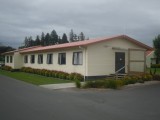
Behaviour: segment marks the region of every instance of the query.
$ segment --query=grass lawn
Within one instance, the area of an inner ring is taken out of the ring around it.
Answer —
[[[34,74],[27,73],[21,72],[12,72],[8,71],[0,70],[0,75],[8,76],[9,77],[19,80],[23,81],[37,85],[52,84],[63,83],[67,83],[74,82],[69,80],[64,80],[56,78],[42,76]]]

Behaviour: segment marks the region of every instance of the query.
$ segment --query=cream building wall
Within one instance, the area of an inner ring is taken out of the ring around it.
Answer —
[[[28,55],[28,63],[25,63],[23,62],[23,66],[26,67],[30,67],[34,68],[43,69],[55,70],[62,71],[70,73],[75,72],[80,73],[84,75],[85,69],[84,70],[85,64],[84,65],[85,60],[84,53],[82,48],[73,48],[75,49],[71,48],[73,49],[68,50],[70,49],[66,49],[55,51],[45,52],[35,53],[25,54],[21,55],[23,56],[23,60],[24,62],[24,56],[27,55]],[[73,65],[72,62],[73,56],[73,52],[79,52],[82,51],[83,53],[83,64],[81,65]],[[58,62],[58,54],[61,53],[66,53],[66,64],[64,65],[59,65]],[[47,64],[47,54],[51,54],[49,53],[53,54],[53,64]],[[43,54],[43,64],[38,64],[38,54]],[[31,55],[35,55],[35,63],[33,64],[30,63],[30,57]]]
[[[19,68],[23,67],[23,57],[22,56],[19,52],[15,52],[14,55],[13,59],[14,61],[14,69],[21,69]]]
[[[14,69],[20,69],[23,65],[23,60],[22,55],[18,52],[14,52],[14,54],[9,54],[5,55],[5,65],[12,67]],[[12,56],[12,64],[10,61],[10,56]],[[9,62],[7,62],[7,56],[9,56]]]
[[[115,53],[118,52],[124,52],[125,54],[125,70],[126,74],[128,70],[128,50],[129,48],[140,49],[145,49],[143,48],[142,48],[137,45],[132,43],[127,40],[123,39],[116,39],[114,40],[108,41],[95,44],[93,44],[87,47],[87,55],[88,59],[87,66],[88,70],[87,71],[87,76],[107,75],[115,73]],[[144,52],[143,54],[136,53],[138,54],[130,57],[134,57],[138,58],[142,56],[144,56]],[[140,66],[138,70],[141,71],[140,68],[141,70]],[[113,49],[114,48],[116,49]]]

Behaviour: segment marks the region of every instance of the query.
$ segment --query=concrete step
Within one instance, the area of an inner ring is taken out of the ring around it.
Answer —
[[[128,74],[117,74],[117,78],[123,78]],[[110,74],[110,75],[106,77],[108,78],[115,78],[116,76],[116,74]]]

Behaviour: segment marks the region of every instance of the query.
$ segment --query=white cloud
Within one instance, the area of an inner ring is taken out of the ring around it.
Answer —
[[[69,34],[70,29],[74,29],[76,33],[83,31],[87,36],[91,38],[95,37],[99,37],[118,34],[127,34],[149,45],[152,45],[152,40],[155,36],[159,34],[160,28],[160,6],[159,8],[160,0],[136,0],[132,1],[126,0],[82,0],[78,1],[74,0],[34,0],[30,1],[26,0],[13,0],[15,1],[7,0],[1,0],[0,9],[0,42],[10,41],[11,45],[15,44],[13,43],[19,44],[23,42],[25,36],[35,36],[43,31],[44,32],[51,32],[52,29],[55,29],[61,36],[63,32]]]

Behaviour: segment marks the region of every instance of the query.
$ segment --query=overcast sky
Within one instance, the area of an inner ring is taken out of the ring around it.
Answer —
[[[10,45],[14,47],[20,46],[23,43],[25,36],[32,36],[41,35],[42,32],[46,33],[51,32],[54,28],[57,32],[59,36],[65,33],[68,35],[71,29],[73,29],[75,33],[79,34],[82,30],[87,37],[92,38],[109,36],[116,35],[125,34],[146,44],[152,46],[152,41],[160,32],[160,0],[0,0],[0,43],[6,45]]]

